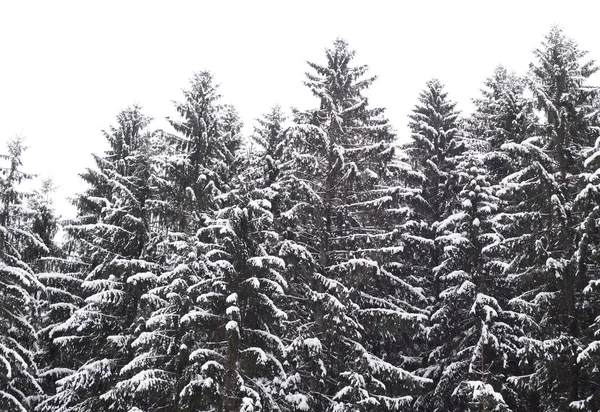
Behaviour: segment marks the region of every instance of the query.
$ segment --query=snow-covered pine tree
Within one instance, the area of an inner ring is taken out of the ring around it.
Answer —
[[[485,82],[479,98],[473,100],[475,109],[472,115],[468,119],[467,127],[471,135],[482,142],[480,150],[486,152],[485,163],[492,179],[491,184],[496,185],[502,179],[519,168],[525,159],[520,159],[507,155],[511,143],[519,144],[531,135],[536,127],[537,119],[534,112],[533,102],[524,96],[526,85],[525,79],[517,76],[500,65]]]
[[[534,129],[536,120],[532,103],[523,97],[525,82],[500,65],[486,81],[480,98],[474,99],[475,111],[467,120],[464,140],[468,147],[457,166],[461,186],[454,212],[440,228],[442,238],[446,238],[444,251],[443,278],[446,289],[443,293],[446,304],[437,312],[437,327],[442,331],[461,338],[447,341],[441,348],[452,353],[453,363],[447,369],[437,389],[447,402],[457,402],[465,410],[467,401],[475,409],[509,408],[519,410],[523,405],[521,398],[504,384],[508,375],[519,373],[518,364],[520,360],[516,355],[517,343],[523,332],[523,326],[529,324],[529,318],[508,310],[508,301],[512,297],[510,285],[505,279],[504,268],[511,255],[502,245],[501,227],[495,217],[505,207],[496,195],[500,181],[523,165],[527,160],[510,156],[510,148],[526,139]],[[446,398],[452,387],[452,399]]]
[[[52,197],[55,189],[52,179],[48,178],[41,181],[39,189],[33,191],[27,198],[27,205],[28,213],[24,216],[30,223],[31,229],[43,242],[46,246],[47,251],[40,250],[39,248],[31,247],[23,253],[23,259],[35,268],[38,272],[36,265],[41,257],[48,256],[54,256],[60,253],[59,246],[55,243],[54,238],[58,231],[58,223],[59,217],[55,214]]]
[[[436,309],[431,318],[430,340],[436,344],[429,356],[442,371],[434,391],[423,397],[420,406],[423,410],[456,411],[506,411],[510,410],[504,384],[510,365],[509,361],[515,357],[521,332],[518,322],[514,322],[514,313],[503,309],[504,302],[498,297],[506,284],[495,269],[494,255],[490,255],[499,239],[494,218],[499,206],[499,201],[491,184],[492,177],[485,163],[487,152],[481,150],[485,143],[479,139],[463,139],[471,149],[457,158],[456,169],[460,191],[448,217],[437,225],[436,241],[442,248],[440,263],[434,270],[440,279],[441,291]]]
[[[405,174],[410,177],[404,183],[412,191],[404,198],[410,212],[400,227],[403,249],[401,263],[403,264],[404,277],[423,287],[427,302],[423,305],[430,316],[428,329],[424,330],[424,334],[415,336],[416,350],[414,356],[421,355],[424,360],[419,369],[424,376],[433,379],[436,386],[434,391],[428,391],[417,400],[417,407],[424,410],[451,408],[453,385],[460,382],[460,374],[451,377],[459,380],[459,382],[449,383],[447,377],[452,374],[452,370],[444,370],[452,365],[454,367],[452,339],[460,339],[460,328],[451,329],[456,325],[446,325],[446,316],[459,316],[456,309],[462,305],[463,312],[468,304],[473,288],[461,289],[463,284],[468,286],[474,283],[472,276],[478,277],[461,267],[470,252],[468,236],[474,237],[474,232],[468,233],[475,216],[469,221],[469,215],[473,210],[465,211],[465,206],[460,202],[461,184],[470,183],[473,176],[469,176],[469,170],[463,170],[463,182],[457,168],[465,149],[465,139],[460,129],[456,104],[449,99],[443,85],[436,79],[429,80],[410,116],[411,141],[402,147],[405,159],[413,168],[413,174]],[[489,193],[484,189],[478,194],[484,197]],[[490,202],[492,198],[478,199],[481,202]],[[456,300],[457,294],[464,293],[465,295]],[[455,302],[456,308],[450,308]],[[450,295],[455,294],[450,301]]]
[[[517,310],[535,319],[537,323],[523,340],[521,376],[513,376],[510,380],[514,387],[528,403],[527,410],[569,410],[571,402],[579,400],[586,385],[582,378],[576,355],[585,347],[583,331],[588,328],[592,321],[582,293],[591,275],[586,264],[587,248],[579,214],[574,206],[576,197],[585,182],[582,176],[584,162],[582,149],[593,144],[595,134],[591,127],[592,102],[597,93],[597,88],[586,85],[586,80],[597,70],[593,62],[583,62],[586,53],[580,50],[575,42],[564,35],[561,29],[553,27],[540,48],[535,50],[536,61],[530,65],[529,81],[537,107],[541,114],[539,133],[518,143],[506,144],[502,147],[514,157],[521,168],[503,179],[503,190],[499,192],[506,203],[506,212],[499,215],[498,221],[502,226],[504,239],[501,246],[506,248],[512,259],[505,269],[506,274],[515,287],[515,295],[511,302]]]
[[[458,182],[458,175],[454,170],[456,158],[464,149],[459,137],[458,112],[455,108],[456,104],[449,99],[443,85],[436,78],[428,81],[425,88],[419,95],[418,102],[410,116],[411,141],[402,147],[407,160],[420,175],[420,179],[407,183],[419,192],[408,200],[408,205],[411,209],[411,216],[403,225],[404,261],[409,265],[414,276],[420,280],[429,292],[429,297],[436,301],[441,291],[439,277],[434,270],[441,262],[442,245],[435,240],[438,224],[449,216],[459,191]]]
[[[46,246],[48,253],[42,253],[39,249],[29,248],[26,253],[32,262],[31,266],[36,270],[36,277],[44,287],[44,291],[38,294],[38,307],[33,324],[36,330],[38,342],[38,350],[36,354],[36,358],[39,370],[39,382],[44,391],[44,399],[56,393],[55,381],[73,372],[64,366],[69,364],[68,360],[64,359],[50,335],[53,329],[68,319],[83,304],[81,285],[81,262],[77,257],[68,255],[68,251],[62,249],[60,243],[55,238],[59,229],[59,218],[56,213],[53,204],[54,184],[51,179],[46,179],[41,182],[41,188],[34,191],[28,199],[29,219],[33,234],[37,234]]]
[[[285,347],[281,339],[283,323],[288,315],[278,307],[284,300],[287,283],[282,273],[286,269],[283,260],[274,253],[280,237],[272,231],[273,215],[270,209],[269,190],[239,188],[242,192],[238,203],[217,211],[198,232],[198,238],[202,245],[211,245],[206,254],[205,264],[210,274],[204,281],[189,289],[197,303],[195,309],[182,318],[182,326],[199,331],[202,341],[189,342],[192,377],[182,391],[182,409],[187,410],[248,411],[275,411],[285,408],[285,399],[280,385],[285,381],[286,373],[283,367],[285,352]]]
[[[281,158],[284,147],[280,144],[283,140],[284,124],[288,121],[280,106],[274,106],[270,111],[257,120],[258,125],[255,128],[251,139],[258,147],[255,151],[259,160],[264,163],[262,168],[264,173],[262,177],[264,180],[263,187],[276,182],[279,176],[281,167]]]
[[[227,190],[227,182],[236,175],[231,166],[235,159],[235,153],[241,144],[241,122],[233,106],[220,103],[218,89],[210,72],[194,73],[189,89],[183,90],[184,100],[173,104],[181,119],[168,119],[177,134],[162,134],[167,141],[166,149],[162,156],[157,156],[155,160],[165,175],[157,188],[162,195],[162,211],[160,216],[162,225],[172,232],[194,231],[199,222],[199,212],[213,209],[213,197]]]
[[[8,411],[31,411],[42,391],[37,381],[38,372],[35,360],[36,344],[36,332],[31,321],[37,310],[36,296],[44,287],[36,278],[29,264],[24,261],[23,255],[26,249],[48,251],[40,237],[34,234],[25,216],[24,203],[24,193],[20,191],[19,184],[31,176],[22,171],[22,157],[25,147],[22,138],[16,138],[9,141],[7,145],[8,153],[0,155],[0,340],[0,409]]]
[[[101,156],[95,155],[96,168],[87,170],[81,177],[90,185],[89,189],[77,198],[78,217],[65,227],[72,249],[85,265],[82,285],[85,301],[65,322],[53,328],[51,335],[68,367],[74,369],[73,373],[57,381],[57,393],[40,404],[39,411],[69,410],[78,411],[121,409],[120,400],[110,396],[110,390],[121,378],[121,368],[133,357],[131,343],[138,336],[143,319],[139,319],[139,301],[146,285],[145,280],[156,267],[152,260],[154,238],[149,229],[149,212],[146,203],[150,195],[148,182],[151,174],[149,159],[151,155],[148,136],[145,131],[150,119],[144,116],[137,105],[120,112],[117,118],[117,125],[104,134],[111,148]]]
[[[524,98],[524,92],[526,85],[525,79],[519,77],[501,65],[496,67],[493,73],[484,83],[484,88],[480,90],[482,96],[473,100],[475,109],[469,120],[469,131],[474,136],[487,141],[490,150],[499,149],[501,145],[507,142],[514,142],[519,143],[528,137],[534,122],[531,101]]]
[[[52,331],[66,321],[79,309],[83,306],[83,299],[84,293],[81,287],[82,282],[83,262],[76,256],[69,256],[59,252],[50,255],[41,259],[36,266],[38,270],[37,278],[44,286],[44,291],[39,298],[39,308],[37,313],[35,325],[38,339],[38,350],[37,354],[40,384],[44,390],[44,399],[56,394],[56,382],[61,379],[73,373],[73,364],[67,353],[60,350],[60,345],[54,342]]]
[[[198,309],[197,292],[215,276],[207,264],[206,254],[217,246],[211,243],[205,244],[197,238],[197,231],[207,225],[208,220],[220,206],[229,204],[236,199],[234,177],[237,173],[239,164],[236,153],[241,144],[241,122],[233,107],[219,103],[218,88],[209,72],[194,74],[189,91],[184,89],[184,100],[174,104],[182,119],[169,121],[179,134],[158,133],[163,142],[156,142],[160,148],[152,160],[158,174],[151,184],[157,195],[152,204],[154,229],[164,235],[160,247],[162,252],[160,273],[145,279],[153,288],[142,296],[143,309],[147,316],[141,333],[132,344],[135,356],[121,371],[129,377],[111,391],[114,398],[148,411],[168,411],[195,410],[182,397],[183,391],[197,376],[196,365],[190,357],[191,352],[208,339],[204,325],[184,323],[188,315]]]
[[[304,278],[305,313],[309,318],[299,320],[290,354],[299,409],[332,410],[399,410],[411,404],[412,396],[428,381],[412,374],[401,367],[398,352],[403,350],[393,343],[401,332],[415,327],[423,317],[402,299],[400,295],[419,292],[393,274],[386,266],[399,249],[389,248],[392,238],[389,227],[381,226],[376,218],[394,205],[395,189],[386,185],[391,174],[389,167],[394,154],[393,135],[381,109],[370,107],[364,94],[375,78],[366,76],[367,66],[353,66],[354,53],[344,40],[336,40],[332,48],[326,50],[327,64],[308,63],[315,73],[308,73],[306,85],[319,100],[319,109],[295,113],[295,125],[287,130],[283,146],[287,169],[281,181],[293,202],[281,216],[288,222],[289,236],[299,248],[295,249],[303,270],[314,271]],[[308,251],[315,258],[309,259],[304,255]],[[383,324],[390,329],[380,331]],[[395,362],[383,360],[388,357]]]
[[[581,380],[579,396],[579,400],[572,402],[571,407],[577,410],[596,410],[600,408],[600,394],[595,383],[600,381],[600,300],[598,296],[600,288],[600,137],[597,137],[594,146],[585,150],[585,171],[583,175],[585,186],[577,196],[574,203],[579,213],[581,223],[579,227],[580,241],[578,247],[581,255],[579,264],[585,268],[588,276],[588,285],[583,289],[582,306],[587,312],[587,317],[595,319],[590,327],[581,331],[584,336],[583,342],[585,349],[578,354],[577,361],[580,366]],[[598,124],[598,116],[597,112],[594,116]],[[600,108],[597,101],[595,107]]]

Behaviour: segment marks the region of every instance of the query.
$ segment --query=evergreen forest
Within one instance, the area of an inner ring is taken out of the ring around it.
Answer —
[[[410,136],[399,136],[387,121],[385,108],[373,107],[365,96],[376,78],[366,65],[355,64],[355,50],[341,38],[330,44],[321,61],[307,63],[304,85],[316,103],[311,109],[267,108],[248,134],[234,106],[223,103],[216,77],[210,72],[195,72],[173,107],[176,111],[165,130],[155,128],[138,104],[123,109],[102,133],[109,150],[93,155],[94,166],[79,173],[88,188],[72,199],[77,217],[63,220],[53,204],[54,183],[48,178],[29,190],[22,188],[32,178],[22,160],[27,141],[14,137],[0,151],[0,412],[377,412],[400,411],[435,412],[558,412],[600,410],[600,87],[588,83],[599,67],[560,27],[552,27],[532,53],[528,72],[521,77],[499,65],[482,83],[471,113],[461,113],[439,79],[425,83],[408,118]]]

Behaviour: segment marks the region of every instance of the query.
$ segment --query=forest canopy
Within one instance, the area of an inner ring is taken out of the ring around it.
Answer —
[[[409,116],[409,136],[398,136],[387,119],[385,108],[371,106],[366,92],[377,79],[368,66],[355,64],[355,50],[343,39],[334,40],[321,61],[308,63],[304,85],[315,98],[314,108],[302,109],[268,108],[247,136],[234,106],[224,103],[212,72],[193,73],[164,129],[155,129],[139,104],[124,108],[103,134],[108,150],[93,155],[94,166],[80,172],[87,189],[72,199],[78,214],[72,219],[61,219],[53,204],[54,181],[44,180],[31,192],[22,184],[32,178],[22,160],[27,142],[14,137],[0,155],[0,410],[29,412],[302,411],[344,412],[417,411],[595,411],[600,409],[600,89],[588,82],[599,66],[557,26],[550,29],[533,53],[528,73],[521,77],[500,65],[483,82],[472,113],[462,114],[439,79],[426,81]]]

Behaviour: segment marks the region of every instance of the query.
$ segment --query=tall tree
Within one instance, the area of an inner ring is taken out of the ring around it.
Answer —
[[[55,187],[51,178],[41,181],[41,188],[33,192],[32,196],[28,200],[32,231],[38,235],[49,250],[47,254],[29,247],[27,253],[30,259],[37,259],[31,264],[35,269],[37,278],[44,286],[44,291],[38,295],[38,308],[35,318],[35,324],[38,340],[38,350],[36,358],[40,369],[39,378],[40,384],[44,390],[45,398],[56,393],[56,381],[74,372],[66,367],[70,362],[54,342],[51,336],[52,330],[68,319],[83,304],[81,285],[81,260],[76,256],[70,254],[67,248],[62,249],[62,243],[57,237],[59,229],[59,218],[56,213],[53,202]]]
[[[19,185],[31,176],[22,171],[22,156],[26,149],[20,137],[9,141],[7,147],[8,153],[0,155],[0,315],[0,408],[9,411],[31,411],[42,391],[37,381],[38,372],[34,356],[36,351],[36,332],[32,323],[32,317],[37,311],[36,294],[43,290],[43,285],[38,281],[29,265],[24,259],[25,249],[49,252],[41,238],[33,233],[27,219],[24,201],[25,194],[20,191]]]
[[[447,389],[440,394],[447,396],[453,386],[451,398],[445,400],[461,404],[464,410],[468,401],[472,408],[487,410],[513,408],[520,403],[517,395],[506,384],[506,378],[517,371],[519,360],[517,343],[530,319],[509,310],[508,302],[512,295],[504,273],[507,255],[500,245],[503,239],[501,235],[502,229],[496,218],[504,209],[504,204],[499,197],[501,180],[527,161],[510,155],[515,146],[529,137],[536,125],[532,102],[524,97],[525,81],[499,65],[485,82],[480,97],[474,100],[475,112],[467,119],[464,140],[470,150],[465,152],[457,166],[461,187],[454,212],[440,229],[447,234],[444,250],[445,261],[442,272],[459,268],[452,276],[445,275],[443,281],[447,288],[443,293],[446,303],[438,313],[449,316],[449,320],[442,316],[440,327],[456,339],[441,347],[451,348],[453,361],[441,382]]]
[[[600,138],[597,138],[594,146],[585,150],[585,172],[583,176],[585,186],[577,196],[574,203],[576,209],[581,213],[579,230],[581,238],[578,247],[581,254],[580,265],[584,266],[588,274],[588,285],[583,289],[582,306],[589,313],[588,317],[595,319],[589,328],[582,328],[584,349],[577,356],[577,362],[581,369],[581,381],[578,400],[571,403],[572,409],[585,410],[592,410],[600,408],[600,393],[597,388],[596,382],[600,379],[599,369],[600,363],[600,301],[598,297],[600,282],[598,275],[600,268],[600,205]],[[598,122],[598,111],[594,116]],[[597,101],[594,106],[598,107]]]
[[[281,339],[283,324],[288,315],[278,307],[284,300],[287,283],[282,273],[285,268],[283,260],[275,254],[278,237],[271,229],[273,223],[270,203],[262,190],[256,189],[241,198],[239,204],[227,207],[218,212],[198,234],[201,241],[213,244],[205,262],[212,275],[194,289],[193,293],[198,293],[196,309],[181,319],[184,324],[203,331],[204,341],[195,343],[190,358],[196,371],[196,376],[182,391],[183,403],[189,407],[196,405],[192,410],[243,411],[257,410],[266,411],[281,410],[285,404],[279,383],[285,381],[286,373],[283,367],[285,348]]]
[[[157,151],[151,160],[158,175],[151,181],[155,198],[152,203],[154,229],[162,234],[160,245],[160,270],[141,279],[150,288],[140,297],[145,319],[140,322],[140,333],[132,344],[134,356],[121,372],[128,377],[111,391],[111,396],[126,404],[149,410],[194,410],[199,405],[186,396],[199,371],[191,353],[208,340],[206,329],[210,323],[198,324],[189,322],[190,315],[200,309],[199,294],[216,276],[206,254],[218,246],[200,241],[197,232],[208,225],[215,212],[235,200],[235,176],[238,169],[237,151],[241,144],[241,122],[233,107],[219,103],[218,87],[214,84],[212,73],[203,72],[193,75],[189,89],[183,91],[184,101],[174,103],[181,119],[169,119],[177,134],[157,133]]]
[[[161,189],[165,210],[162,214],[163,219],[178,219],[177,224],[166,223],[171,227],[171,231],[181,232],[192,231],[197,226],[201,213],[213,208],[213,197],[227,190],[227,184],[235,174],[231,167],[241,143],[241,122],[233,106],[219,103],[221,96],[210,72],[195,73],[190,82],[190,88],[183,91],[184,99],[180,102],[175,102],[175,107],[181,118],[168,120],[177,133],[164,136],[169,140],[168,152],[161,159],[166,181]]]
[[[253,142],[257,144],[258,148],[259,157],[264,163],[265,184],[271,184],[278,180],[281,167],[280,163],[282,154],[284,150],[282,144],[284,129],[284,124],[287,120],[287,118],[279,106],[274,106],[269,113],[266,114],[261,118],[257,120],[257,125],[251,138]]]
[[[441,263],[435,269],[435,274],[439,276],[442,291],[431,317],[432,325],[428,336],[435,345],[430,356],[442,371],[434,391],[424,397],[426,410],[461,410],[508,411],[511,398],[505,387],[507,373],[511,372],[512,361],[516,358],[519,339],[522,335],[521,325],[515,313],[505,309],[506,297],[502,291],[507,285],[496,269],[495,255],[499,229],[494,218],[500,207],[500,203],[491,184],[492,176],[486,166],[486,152],[480,152],[481,144],[475,140],[471,150],[465,152],[456,166],[460,190],[450,215],[437,226],[436,239],[442,246]]]
[[[595,135],[589,118],[597,88],[585,85],[586,80],[597,70],[593,62],[581,62],[586,54],[558,28],[554,26],[539,49],[534,50],[536,61],[530,65],[529,84],[541,116],[538,134],[510,147],[512,155],[521,159],[519,169],[504,179],[503,197],[507,204],[507,211],[498,217],[503,226],[504,246],[510,251],[511,261],[504,271],[515,287],[514,307],[536,320],[536,327],[530,329],[523,350],[522,359],[531,365],[530,369],[523,367],[524,376],[511,378],[515,386],[528,390],[530,402],[528,410],[568,410],[571,402],[579,399],[583,384],[576,358],[582,348],[582,332],[591,322],[590,311],[585,309],[582,292],[591,274],[586,268],[587,253],[579,214],[574,207],[574,200],[581,187],[583,167],[583,148],[592,144]]]
[[[426,285],[430,291],[430,296],[436,301],[441,291],[439,279],[434,270],[441,262],[442,245],[435,241],[438,224],[448,217],[459,190],[457,182],[458,176],[454,171],[457,157],[464,149],[459,137],[458,112],[455,108],[456,104],[449,99],[443,85],[436,78],[428,81],[425,88],[419,95],[419,102],[412,111],[409,125],[412,141],[406,144],[403,149],[411,164],[420,175],[420,179],[412,186],[418,190],[412,201],[412,215],[404,225],[405,259],[418,271],[417,276],[426,281]]]
[[[376,78],[366,76],[367,66],[353,66],[354,53],[343,40],[336,40],[332,48],[326,50],[326,65],[308,63],[315,73],[307,73],[306,85],[319,100],[319,109],[295,113],[295,123],[286,134],[286,157],[290,160],[289,191],[295,193],[296,204],[282,215],[300,224],[293,233],[294,241],[304,246],[314,257],[313,264],[305,259],[305,264],[314,269],[305,287],[309,300],[309,319],[305,319],[292,345],[295,351],[293,365],[299,378],[295,385],[304,394],[307,407],[322,410],[398,410],[410,404],[413,395],[426,381],[401,368],[399,363],[392,363],[382,360],[397,353],[385,353],[395,333],[379,335],[374,327],[377,321],[404,331],[415,327],[423,317],[402,299],[402,292],[419,293],[397,277],[386,265],[399,250],[385,247],[392,238],[390,228],[380,226],[374,216],[392,208],[395,192],[385,181],[392,173],[389,167],[394,154],[393,144],[394,136],[381,108],[370,108],[364,93]]]
[[[451,394],[464,375],[464,360],[456,357],[454,351],[460,344],[460,338],[471,339],[462,343],[466,346],[472,344],[478,329],[464,331],[453,323],[454,317],[464,313],[469,300],[477,295],[474,285],[478,276],[477,271],[461,266],[471,257],[477,230],[468,230],[476,216],[469,222],[469,215],[476,213],[483,205],[478,202],[489,202],[485,188],[477,195],[482,196],[467,212],[467,199],[460,199],[462,185],[471,181],[468,170],[460,170],[461,160],[468,162],[468,156],[464,156],[466,140],[458,119],[459,113],[439,80],[433,79],[427,82],[411,115],[409,124],[412,140],[403,147],[404,154],[415,173],[406,175],[411,179],[405,179],[405,184],[412,189],[412,196],[406,198],[409,214],[401,226],[403,246],[402,262],[406,273],[415,279],[415,283],[423,288],[427,300],[421,304],[429,316],[428,328],[414,338],[418,344],[415,356],[422,356],[423,362],[419,367],[420,373],[434,381],[435,389],[424,394],[417,400],[417,407],[424,410],[442,410],[456,406]]]
[[[111,148],[102,156],[94,156],[97,169],[89,169],[81,176],[91,187],[77,198],[78,217],[64,228],[85,266],[82,285],[85,301],[67,320],[53,329],[51,333],[64,356],[70,360],[70,366],[75,372],[57,381],[58,392],[39,406],[42,411],[63,408],[74,411],[120,408],[120,400],[110,397],[110,388],[121,379],[120,370],[132,357],[131,343],[139,332],[139,301],[144,289],[139,280],[157,268],[153,260],[154,237],[149,229],[149,211],[145,203],[150,196],[148,184],[150,177],[148,136],[145,130],[150,120],[142,114],[139,107],[135,106],[122,111],[117,117],[117,125],[104,134]]]

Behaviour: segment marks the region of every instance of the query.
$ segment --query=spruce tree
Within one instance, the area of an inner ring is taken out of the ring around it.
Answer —
[[[452,393],[465,376],[465,360],[455,356],[454,349],[460,345],[459,340],[467,336],[470,342],[464,341],[465,349],[476,339],[476,318],[470,325],[472,329],[462,330],[452,321],[469,310],[469,299],[473,299],[477,294],[474,287],[478,274],[462,265],[472,257],[473,248],[470,242],[475,241],[476,231],[471,230],[475,216],[470,219],[468,215],[477,214],[482,205],[476,204],[467,211],[467,199],[460,199],[461,186],[471,181],[469,169],[460,171],[459,165],[462,159],[468,163],[468,156],[462,157],[465,151],[465,137],[460,125],[456,104],[449,99],[443,85],[436,79],[431,79],[420,94],[418,103],[410,116],[409,125],[412,141],[403,146],[404,157],[415,171],[404,178],[404,183],[413,193],[405,202],[410,211],[402,224],[401,238],[403,246],[402,261],[405,273],[413,278],[415,283],[423,288],[426,301],[420,303],[429,316],[428,327],[415,337],[416,349],[413,355],[423,358],[418,370],[426,377],[433,379],[435,386],[434,390],[426,392],[418,399],[416,407],[423,410],[433,410],[457,407]],[[478,201],[489,202],[484,188]]]
[[[181,119],[169,119],[177,134],[157,133],[157,149],[151,160],[157,173],[151,184],[155,199],[151,201],[155,231],[161,234],[161,240],[157,247],[161,251],[159,271],[144,278],[149,290],[141,296],[141,302],[146,318],[140,324],[140,334],[132,343],[134,358],[121,370],[128,378],[112,389],[113,398],[146,410],[195,410],[199,405],[187,395],[196,381],[198,366],[191,354],[207,341],[207,324],[190,323],[190,317],[199,310],[199,294],[214,277],[215,265],[209,265],[209,251],[219,247],[212,242],[205,244],[197,235],[198,231],[206,226],[217,210],[231,204],[236,198],[233,178],[238,170],[237,151],[241,144],[239,117],[232,106],[220,104],[218,90],[210,73],[202,72],[194,75],[189,89],[184,91],[184,101],[174,103]]]
[[[9,141],[7,145],[8,153],[0,155],[0,328],[0,409],[14,411],[31,411],[42,391],[38,383],[38,372],[35,360],[36,346],[36,331],[32,322],[37,310],[37,295],[44,289],[42,284],[38,281],[24,256],[28,250],[48,252],[47,248],[40,237],[33,232],[30,223],[26,217],[27,213],[25,206],[25,193],[21,191],[19,185],[31,176],[22,170],[22,158],[25,148],[22,138],[16,138]]]
[[[506,203],[506,212],[499,216],[499,221],[503,226],[503,247],[507,248],[511,259],[504,272],[514,286],[514,298],[510,301],[517,310],[535,320],[535,327],[529,328],[522,350],[522,376],[515,376],[510,379],[514,387],[528,403],[528,410],[568,410],[571,402],[578,400],[585,385],[577,361],[577,354],[584,348],[582,331],[592,322],[590,311],[585,308],[582,292],[592,274],[587,270],[586,259],[587,253],[579,214],[573,204],[582,185],[583,160],[583,148],[592,144],[595,136],[589,116],[593,110],[591,104],[597,92],[596,88],[588,86],[584,83],[597,70],[592,62],[582,62],[586,54],[558,28],[553,27],[540,48],[535,50],[536,61],[530,65],[529,84],[538,109],[542,115],[537,134],[519,143],[506,147],[522,166],[503,180],[502,198]]]
[[[486,152],[480,152],[481,145],[477,140],[456,165],[460,190],[450,215],[438,225],[436,241],[442,245],[441,263],[436,269],[442,288],[436,310],[431,316],[432,326],[428,336],[437,344],[431,355],[443,369],[431,397],[429,405],[440,410],[509,410],[510,395],[505,392],[505,380],[517,352],[519,339],[522,332],[513,312],[505,309],[506,301],[502,299],[502,291],[507,285],[495,269],[494,252],[499,238],[497,225],[494,219],[501,205],[490,182],[492,177],[485,164]]]
[[[509,301],[512,297],[511,283],[507,282],[504,271],[511,254],[503,247],[502,226],[496,218],[504,212],[505,205],[499,197],[501,180],[524,164],[526,160],[512,155],[514,148],[530,136],[535,127],[532,103],[523,97],[525,82],[500,65],[485,82],[481,97],[474,100],[475,111],[467,121],[464,140],[470,150],[464,153],[457,167],[461,189],[453,212],[440,230],[446,233],[446,244],[444,248],[443,281],[447,288],[443,293],[446,302],[438,312],[439,327],[449,336],[455,336],[454,340],[447,339],[445,349],[450,351],[453,360],[440,384],[440,396],[464,409],[467,401],[474,409],[481,408],[488,410],[524,407],[518,395],[505,383],[508,376],[519,372],[520,356],[518,352],[519,340],[523,334],[523,328],[531,323],[527,317],[510,310]]]
[[[577,356],[577,362],[580,367],[581,379],[579,399],[571,403],[572,409],[585,410],[594,410],[600,408],[600,394],[597,390],[595,383],[600,379],[599,373],[600,357],[600,302],[597,297],[600,284],[597,273],[600,269],[600,232],[599,228],[600,220],[600,181],[600,138],[597,138],[594,145],[584,151],[585,157],[584,187],[574,200],[575,208],[580,212],[579,241],[578,248],[581,255],[579,264],[584,267],[588,273],[588,285],[583,289],[582,306],[588,313],[589,318],[594,320],[589,327],[582,330],[584,348]]]
[[[77,198],[78,217],[65,227],[74,251],[84,264],[82,287],[84,302],[67,320],[52,329],[51,334],[73,373],[57,381],[57,393],[39,406],[41,411],[63,408],[73,411],[85,411],[98,408],[104,410],[121,408],[120,400],[111,396],[111,389],[122,377],[119,370],[132,358],[131,344],[140,331],[139,302],[145,286],[144,279],[157,267],[153,260],[153,237],[149,229],[149,212],[145,202],[149,196],[148,182],[150,177],[148,136],[145,131],[150,119],[142,115],[140,108],[135,106],[122,111],[117,117],[117,126],[103,133],[111,148],[102,156],[94,156],[97,169],[89,169],[81,176],[91,187]]]
[[[456,104],[449,99],[443,85],[436,78],[427,82],[426,87],[419,95],[419,102],[415,107],[410,117],[411,142],[407,143],[403,149],[410,163],[419,174],[417,183],[406,182],[417,191],[408,205],[412,207],[412,214],[404,224],[405,233],[403,235],[405,247],[404,258],[407,263],[414,263],[416,271],[415,275],[424,281],[432,299],[437,300],[441,291],[439,277],[433,269],[440,265],[442,248],[440,243],[435,241],[437,227],[450,213],[459,189],[457,183],[458,175],[454,171],[457,156],[463,151],[463,145],[460,141],[459,134],[458,112],[455,108]]]
[[[303,258],[303,266],[315,271],[304,279],[308,319],[303,321],[292,344],[292,367],[298,379],[293,383],[302,400],[297,407],[324,410],[399,410],[410,404],[414,393],[427,382],[405,370],[397,362],[391,363],[384,360],[386,356],[395,357],[396,353],[385,353],[393,346],[394,332],[378,335],[375,329],[377,322],[383,322],[398,331],[414,328],[423,317],[402,299],[403,288],[413,293],[419,293],[397,277],[385,266],[396,252],[396,248],[385,249],[392,237],[388,227],[379,226],[375,217],[392,207],[394,190],[388,186],[389,166],[394,154],[393,135],[381,109],[370,107],[364,93],[376,78],[366,76],[367,66],[353,66],[354,53],[343,40],[336,40],[332,48],[326,50],[327,64],[308,63],[314,73],[307,73],[306,85],[319,100],[319,109],[295,113],[295,123],[286,134],[284,157],[290,161],[290,171],[286,182],[296,204],[282,215],[289,219],[293,241],[306,251],[312,253],[313,259]]]
[[[76,255],[70,255],[68,248],[63,248],[61,241],[57,236],[59,229],[59,217],[56,213],[53,201],[55,187],[52,179],[46,179],[41,182],[41,188],[33,192],[32,196],[28,200],[32,231],[37,234],[47,247],[49,253],[43,253],[30,248],[27,254],[36,260],[31,264],[35,268],[37,280],[45,286],[43,292],[38,295],[38,307],[34,323],[38,340],[38,351],[36,355],[39,369],[39,381],[44,391],[44,399],[56,393],[56,381],[74,372],[66,366],[71,363],[61,352],[51,337],[52,330],[68,319],[83,304],[81,284],[81,261]]]

